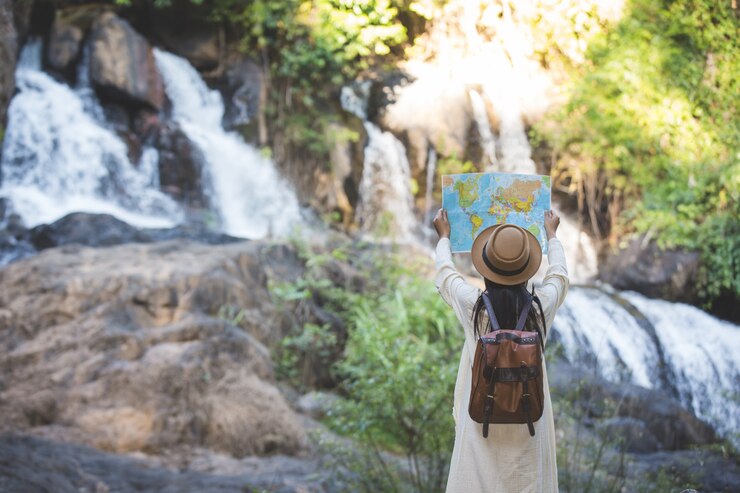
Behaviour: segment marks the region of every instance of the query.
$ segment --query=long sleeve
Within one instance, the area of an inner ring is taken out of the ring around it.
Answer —
[[[472,315],[473,307],[480,293],[478,288],[466,282],[464,277],[458,272],[453,263],[450,246],[450,240],[447,238],[441,238],[438,243],[436,249],[436,269],[435,284],[441,296],[446,303],[452,307],[460,321],[468,320]],[[466,336],[472,337],[472,331],[471,334],[466,334]]]
[[[546,318],[546,323],[548,330],[552,325],[557,308],[563,303],[569,286],[569,280],[564,250],[562,244],[557,238],[549,239],[548,246],[548,259],[549,265],[541,286],[537,290],[538,295],[542,303]]]

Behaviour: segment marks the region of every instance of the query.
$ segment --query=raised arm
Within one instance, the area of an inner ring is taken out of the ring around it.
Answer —
[[[553,211],[546,211],[545,216],[545,228],[548,240],[548,259],[549,265],[541,286],[538,290],[538,294],[543,306],[546,318],[546,323],[548,330],[551,326],[554,319],[556,310],[564,301],[569,285],[569,281],[565,255],[563,247],[556,234],[559,225],[560,219]]]
[[[466,282],[464,277],[458,272],[452,261],[450,241],[449,237],[450,228],[445,209],[440,209],[434,219],[434,225],[440,237],[435,251],[436,255],[435,263],[436,267],[435,284],[443,300],[452,307],[461,323],[471,317],[473,306],[481,290]]]

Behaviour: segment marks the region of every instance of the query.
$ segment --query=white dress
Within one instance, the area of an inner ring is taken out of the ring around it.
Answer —
[[[453,416],[455,420],[455,439],[447,485],[446,493],[547,493],[558,492],[554,422],[546,368],[543,361],[545,403],[542,417],[534,424],[536,436],[530,437],[526,424],[490,424],[488,438],[482,438],[482,425],[469,418],[467,406],[470,393],[472,366],[476,345],[476,338],[471,318],[474,305],[480,294],[481,290],[465,281],[452,262],[449,239],[442,238],[436,248],[436,274],[435,283],[441,296],[454,310],[464,330],[464,344],[461,355],[454,395]],[[534,289],[542,303],[548,329],[552,324],[557,308],[563,303],[569,284],[565,256],[562,245],[556,238],[549,241],[548,259],[549,265],[542,285]]]

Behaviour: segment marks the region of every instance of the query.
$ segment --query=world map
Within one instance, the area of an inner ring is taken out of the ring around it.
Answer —
[[[550,177],[543,175],[500,173],[471,173],[442,176],[442,188],[443,206],[447,211],[451,229],[451,251],[457,253],[470,252],[474,240],[479,232],[490,226],[501,223],[515,224],[529,230],[539,241],[544,254],[548,250],[544,227],[544,212],[551,207]]]

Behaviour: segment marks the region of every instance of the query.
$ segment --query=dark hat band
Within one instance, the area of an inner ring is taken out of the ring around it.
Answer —
[[[521,273],[525,270],[529,263],[531,257],[531,253],[528,257],[526,261],[521,268],[509,271],[510,270],[504,270],[497,267],[490,262],[485,253],[487,249],[490,238],[484,246],[481,252],[481,256],[486,266],[495,273],[500,275],[507,276],[513,276]]]

